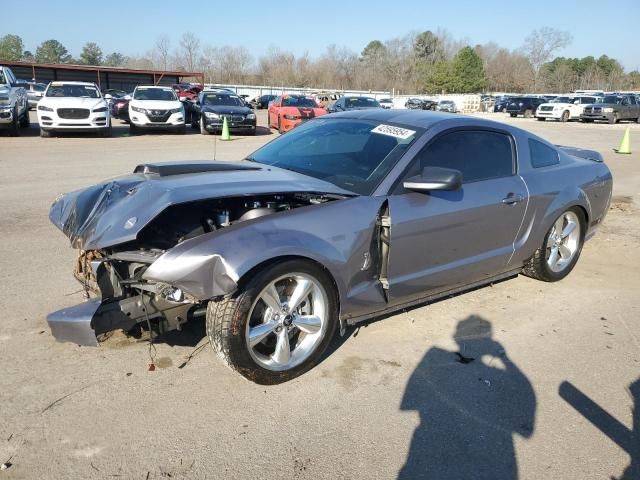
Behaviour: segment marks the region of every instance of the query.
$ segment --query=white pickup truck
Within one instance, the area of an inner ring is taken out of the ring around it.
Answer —
[[[598,97],[586,95],[563,95],[555,98],[548,103],[544,103],[538,106],[535,115],[538,121],[544,121],[547,119],[552,119],[564,122],[571,120],[579,120],[584,110],[585,106],[598,102]]]
[[[20,128],[28,128],[30,124],[28,99],[26,90],[19,84],[10,68],[0,65],[0,128],[8,128],[11,136],[18,136]]]

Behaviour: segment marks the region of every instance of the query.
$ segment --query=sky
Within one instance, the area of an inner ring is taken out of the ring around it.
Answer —
[[[573,0],[483,1],[461,0],[448,1],[414,0],[337,0],[309,1],[277,0],[265,1],[245,0],[241,2],[210,0],[204,1],[122,0],[97,1],[85,0],[29,0],[27,9],[22,1],[10,1],[3,5],[3,20],[0,24],[0,36],[10,33],[21,35],[27,50],[34,52],[38,44],[50,38],[58,39],[76,58],[85,42],[97,42],[105,54],[115,51],[131,56],[143,54],[151,49],[157,37],[166,33],[176,47],[183,32],[194,32],[204,44],[244,46],[256,57],[266,52],[271,45],[298,55],[306,52],[313,57],[320,55],[328,45],[346,46],[359,53],[371,39],[383,41],[415,31],[445,29],[456,39],[466,39],[471,46],[492,41],[511,49],[520,47],[531,30],[545,26],[571,32],[573,43],[555,55],[575,57],[608,55],[619,60],[627,70],[640,70],[640,0]]]

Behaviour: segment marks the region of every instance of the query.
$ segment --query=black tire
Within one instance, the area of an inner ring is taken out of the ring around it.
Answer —
[[[618,117],[617,113],[614,113],[612,117],[608,119],[608,123],[611,124],[616,124],[618,121]]]
[[[517,117],[517,114],[516,113],[512,113],[509,115],[513,118]]]
[[[561,122],[566,123],[569,119],[569,115],[570,117],[569,111],[564,111],[560,119]]]
[[[267,125],[266,125],[268,130],[270,131],[271,130],[270,119],[269,113],[267,110]]]
[[[30,110],[26,109],[21,119],[20,120],[20,127],[23,128],[29,128],[30,126],[30,122],[29,111]]]
[[[323,269],[308,261],[295,259],[281,262],[267,267],[252,275],[246,284],[242,285],[233,296],[219,301],[210,301],[207,308],[206,321],[207,334],[214,351],[221,357],[228,366],[252,382],[264,385],[271,385],[286,382],[306,372],[318,363],[333,338],[338,322],[338,311],[337,300],[330,275]],[[250,310],[260,292],[271,282],[278,278],[295,272],[299,272],[311,276],[321,284],[327,295],[328,302],[327,319],[329,323],[325,334],[316,348],[304,362],[288,370],[280,371],[269,370],[256,362],[249,351],[245,335]]]
[[[203,115],[199,121],[199,126],[201,135],[208,135],[211,133],[207,131],[205,127],[205,120]]]
[[[14,109],[13,118],[9,128],[9,136],[15,137],[19,136],[20,120],[18,117],[18,106],[16,105]]]
[[[139,132],[139,130],[133,122],[130,122],[129,127],[129,132],[130,136],[133,136],[138,134]]]
[[[639,116],[636,120],[636,123],[640,123],[640,118]]]
[[[568,211],[574,212],[577,216],[580,222],[580,236],[578,248],[571,261],[562,271],[558,272],[552,271],[547,264],[546,249],[547,242],[553,230],[553,223],[544,238],[542,246],[536,250],[534,254],[524,265],[522,272],[525,276],[547,282],[553,282],[558,281],[566,277],[572,270],[575,266],[580,256],[584,241],[586,225],[585,217],[583,211],[579,208],[575,207],[569,209],[561,214],[563,215]]]
[[[48,138],[51,137],[51,131],[48,131],[41,128],[40,131],[40,137],[44,138]]]
[[[278,119],[278,123],[277,127],[279,134],[283,134],[285,133],[281,126],[281,118],[279,115]]]
[[[532,110],[528,109],[526,110],[525,110],[524,114],[524,118],[531,118],[532,114]]]
[[[192,118],[190,124],[191,128],[194,130],[199,129],[199,124],[200,122],[195,120],[195,116],[192,116]]]
[[[544,121],[547,119],[544,117],[536,117],[538,121]]]
[[[102,132],[102,136],[105,138],[111,138],[113,134],[111,122],[108,127],[105,128]]]

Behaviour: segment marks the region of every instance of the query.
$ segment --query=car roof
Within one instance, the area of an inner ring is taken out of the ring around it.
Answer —
[[[144,89],[151,88],[155,88],[169,90],[173,91],[173,89],[171,86],[161,85],[139,85],[135,87],[136,89],[141,88],[146,88]]]

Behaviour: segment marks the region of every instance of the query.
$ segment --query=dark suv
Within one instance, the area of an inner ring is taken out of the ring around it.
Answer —
[[[544,98],[532,97],[518,97],[510,100],[506,107],[506,111],[510,114],[511,117],[517,117],[518,115],[522,115],[526,118],[532,118],[539,105],[548,101]]]

